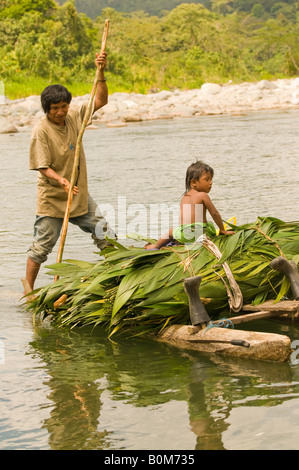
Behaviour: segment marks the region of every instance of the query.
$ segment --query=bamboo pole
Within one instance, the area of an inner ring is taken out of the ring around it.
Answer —
[[[285,314],[287,312],[279,311],[263,310],[261,307],[261,310],[257,312],[244,314],[242,315],[237,316],[228,318],[227,320],[235,325],[236,324],[240,324],[245,323],[247,322],[261,319],[274,317]],[[225,320],[218,320],[211,322],[215,325],[224,322],[225,324]]]
[[[78,165],[79,161],[83,135],[91,116],[93,112],[93,103],[97,88],[101,66],[97,66],[96,72],[91,93],[86,111],[84,117],[77,139],[75,154],[68,196],[67,204],[64,217],[61,233],[60,243],[57,256],[56,262],[61,263],[65,243],[69,219],[71,207],[73,196],[73,191],[77,177],[78,171]],[[105,52],[107,38],[108,36],[109,22],[106,18],[102,39],[101,48],[101,53]],[[60,277],[55,276],[55,281]]]

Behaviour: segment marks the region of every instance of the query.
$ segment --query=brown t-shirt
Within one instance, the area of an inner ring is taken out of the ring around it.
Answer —
[[[34,128],[32,132],[30,144],[30,170],[36,170],[48,168],[53,169],[56,173],[70,181],[72,173],[77,139],[78,135],[84,116],[87,105],[87,103],[83,103],[80,107],[71,105],[65,120],[65,126],[61,126],[51,123],[45,115]],[[57,181],[46,177],[39,171],[37,185],[37,207],[36,214],[42,216],[47,216],[60,218],[64,217],[68,195]],[[78,177],[75,185],[78,186],[79,194],[73,197],[71,206],[70,217],[76,217],[84,214],[88,212],[88,191],[86,161],[83,147],[81,144],[79,163]]]

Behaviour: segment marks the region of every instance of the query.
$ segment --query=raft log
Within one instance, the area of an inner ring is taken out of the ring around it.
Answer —
[[[184,349],[194,350],[210,354],[219,354],[227,356],[240,357],[277,362],[284,362],[289,359],[291,352],[291,339],[284,335],[222,328],[216,327],[204,330],[200,330],[196,327],[185,325],[174,325],[164,329],[162,332],[157,335],[156,339]],[[245,347],[233,344],[237,341],[249,343],[249,347]]]

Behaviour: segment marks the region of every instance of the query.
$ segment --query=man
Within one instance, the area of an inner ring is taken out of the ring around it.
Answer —
[[[34,226],[34,240],[28,251],[28,255],[26,271],[26,284],[32,290],[41,265],[45,261],[59,238],[67,202],[78,134],[88,103],[84,103],[81,107],[70,106],[72,95],[66,88],[60,85],[50,85],[41,93],[41,102],[45,115],[35,127],[32,132],[30,144],[30,169],[38,171],[36,220]],[[79,226],[82,230],[91,234],[94,242],[101,251],[108,245],[105,235],[115,239],[115,235],[108,223],[99,211],[95,202],[88,193],[86,162],[83,148],[81,146],[78,170],[78,175],[74,191],[69,221]],[[95,65],[101,68],[94,103],[94,112],[108,103],[108,91],[104,74],[104,70],[107,64],[106,53],[96,54]]]

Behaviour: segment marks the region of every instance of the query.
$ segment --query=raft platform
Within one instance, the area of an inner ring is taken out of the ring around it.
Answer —
[[[194,350],[211,354],[211,353],[229,356],[246,358],[278,362],[286,362],[292,353],[291,342],[290,338],[286,335],[252,331],[246,331],[218,326],[223,320],[212,322],[212,327],[207,326],[203,329],[197,326],[187,325],[174,325],[166,328],[158,335],[157,340],[162,341],[184,349]],[[273,301],[268,301],[258,306],[246,305],[242,308],[243,314],[227,319],[235,325],[266,318],[273,319],[278,317],[284,320],[299,322],[299,301],[286,300],[274,304]]]
[[[259,305],[240,305],[240,314],[234,317],[230,317],[224,320],[211,321],[200,298],[198,289],[201,281],[201,276],[184,279],[184,287],[189,299],[189,306],[191,325],[175,325],[167,327],[158,334],[156,339],[184,349],[194,350],[210,354],[218,354],[235,357],[241,357],[266,361],[285,362],[289,359],[292,351],[290,338],[286,335],[252,331],[235,330],[234,325],[266,318],[273,319],[278,317],[288,321],[299,322],[298,274],[296,273],[296,280],[292,279],[292,291],[296,300],[285,300],[277,302],[269,301]]]
[[[183,349],[193,350],[210,354],[220,354],[225,356],[240,357],[267,361],[280,362],[286,362],[289,358],[291,354],[291,342],[289,337],[285,335],[247,331],[223,328],[213,328],[206,330],[198,330],[194,333],[194,327],[185,325],[176,325],[166,328],[157,338],[158,340],[165,342]]]

